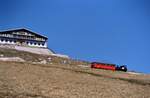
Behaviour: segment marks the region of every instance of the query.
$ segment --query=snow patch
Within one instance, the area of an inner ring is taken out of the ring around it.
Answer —
[[[141,75],[143,73],[131,72],[127,72],[127,73],[135,75]]]
[[[12,61],[21,62],[25,62],[25,60],[19,57],[0,57],[0,61]]]

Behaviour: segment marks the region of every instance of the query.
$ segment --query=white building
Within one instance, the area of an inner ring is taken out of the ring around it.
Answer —
[[[59,54],[53,53],[55,52],[49,49],[48,48],[47,43],[48,45],[48,38],[44,36],[31,31],[26,29],[13,29],[15,30],[0,31],[0,47],[4,47],[7,46],[7,49],[9,45],[9,48],[12,48],[17,50],[30,52],[38,54],[51,55],[59,57],[68,58],[70,57],[66,55]]]
[[[20,46],[24,46],[35,47],[47,48],[47,44],[48,38],[39,34],[36,33],[28,30],[26,29],[16,29],[14,30],[0,31],[0,44],[8,44]]]

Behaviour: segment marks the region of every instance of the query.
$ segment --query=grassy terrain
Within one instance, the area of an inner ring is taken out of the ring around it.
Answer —
[[[121,72],[115,72],[111,71],[101,70],[86,68],[81,67],[72,65],[62,65],[56,64],[58,65],[49,64],[45,65],[39,64],[24,63],[8,62],[0,62],[0,98],[124,98],[128,97],[129,98],[149,98],[150,94],[150,76],[148,75],[132,75],[127,73]]]
[[[49,54],[49,56],[36,54],[23,51],[19,51],[12,49],[8,49],[0,48],[0,55],[2,55],[4,57],[19,57],[23,59],[27,62],[39,62],[45,60],[46,60],[47,63],[59,64],[63,64],[78,65],[76,64],[81,65],[88,65],[89,63],[90,62],[86,62],[84,61],[71,59],[58,57],[54,56],[50,56]]]
[[[150,75],[145,75],[143,74],[139,75],[131,74],[123,72],[110,71],[98,69],[92,69],[89,67],[84,67],[90,63],[87,62],[76,60],[69,59],[50,56],[39,55],[26,52],[23,52],[14,50],[0,49],[0,55],[4,57],[20,57],[27,61],[25,62],[0,62],[0,98],[150,98]],[[42,64],[32,63],[35,62],[39,62],[43,60],[46,60],[47,64]],[[81,66],[81,65],[85,65],[85,66]]]

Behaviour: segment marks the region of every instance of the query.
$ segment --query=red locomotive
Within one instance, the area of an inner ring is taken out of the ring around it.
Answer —
[[[127,69],[126,65],[118,66],[115,65],[117,64],[110,64],[97,62],[92,62],[91,64],[91,68],[103,69],[107,70],[118,71],[122,71],[126,72],[127,70]]]

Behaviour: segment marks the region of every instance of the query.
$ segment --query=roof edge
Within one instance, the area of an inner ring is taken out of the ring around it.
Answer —
[[[27,28],[23,28],[25,27],[21,28],[17,28],[4,30],[0,30],[0,32],[4,32],[13,31],[23,30],[28,31],[32,33],[36,34],[47,39],[48,39],[48,37],[41,34],[33,31]]]

